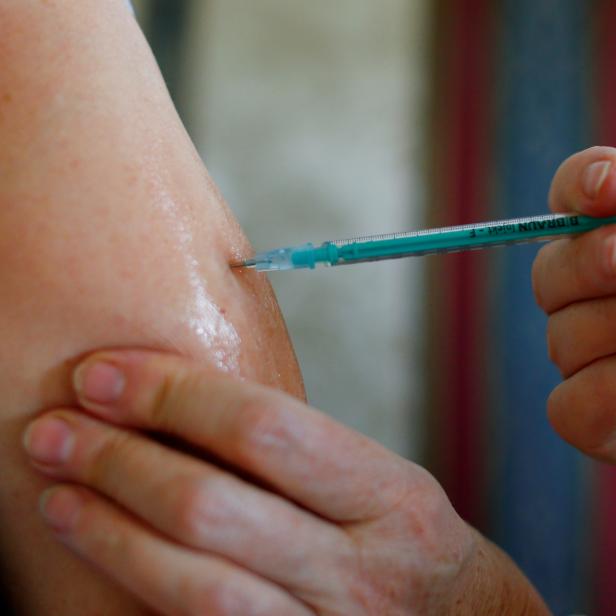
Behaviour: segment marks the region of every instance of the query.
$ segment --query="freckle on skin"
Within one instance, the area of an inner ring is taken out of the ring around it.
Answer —
[[[12,95],[9,93],[5,93],[2,98],[2,101],[7,104],[12,102]]]

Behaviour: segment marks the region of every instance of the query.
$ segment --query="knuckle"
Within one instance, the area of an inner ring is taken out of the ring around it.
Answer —
[[[600,229],[598,233],[590,239],[594,240],[595,248],[595,268],[600,278],[602,286],[608,285],[613,288],[616,277],[615,259],[616,255],[616,236],[614,233],[614,226]]]
[[[560,430],[561,418],[563,414],[563,409],[562,398],[560,390],[560,385],[551,391],[548,397],[546,405],[548,418],[549,418],[550,422],[556,431],[560,434]]]
[[[616,318],[616,297],[605,297],[574,305],[570,308],[575,314],[575,318],[571,318],[571,322],[567,333],[570,338],[572,347],[580,354],[587,356],[587,363],[601,358],[613,355],[616,350],[616,331],[613,325]]]
[[[198,477],[187,477],[174,481],[172,501],[172,516],[175,530],[182,539],[192,545],[203,545],[206,540],[206,533],[210,535],[223,525],[228,524],[231,513],[226,505],[224,496],[225,492],[224,487],[219,488],[217,485],[220,481]]]
[[[563,260],[563,249],[566,245],[567,240],[555,240],[546,244],[540,248],[533,262],[531,270],[531,283],[533,294],[538,305],[546,314],[552,311],[553,290],[554,286],[552,283],[554,277],[554,273],[558,270],[558,262]]]
[[[185,395],[187,377],[185,375],[173,373],[174,374],[164,374],[157,386],[153,397],[147,410],[148,418],[148,422],[151,426],[164,431],[171,424],[174,414],[174,408],[181,404],[182,400]]]
[[[230,616],[238,616],[241,614],[252,614],[256,613],[247,596],[239,589],[227,583],[220,583],[214,591],[213,602],[214,606],[221,615]]]
[[[233,584],[223,579],[217,579],[214,584],[210,581],[205,583],[193,576],[185,578],[182,584],[182,590],[181,594],[186,616],[262,616],[273,613],[264,610],[262,601],[258,604],[255,597],[251,597],[240,584]]]
[[[554,389],[550,394],[547,401],[547,413],[548,419],[553,429],[559,436],[572,445],[578,447],[576,431],[571,425],[572,422],[571,417],[572,412],[571,403],[568,403],[565,395],[564,397],[560,386]]]
[[[418,483],[415,489],[408,492],[401,508],[404,513],[404,522],[408,528],[408,536],[413,538],[414,543],[425,553],[438,554],[447,548],[439,530],[445,528],[452,518],[454,511],[443,489],[433,476],[426,471],[426,477]]]
[[[580,238],[576,238],[580,241],[573,241],[570,243],[571,251],[569,262],[569,271],[572,279],[571,286],[572,290],[578,294],[589,287],[589,283],[592,284],[592,279],[595,273],[595,267],[589,267],[586,245],[587,236]]]
[[[86,473],[86,478],[89,483],[95,486],[106,486],[112,493],[114,488],[115,482],[108,482],[107,478],[114,475],[114,470],[117,466],[118,461],[122,461],[123,464],[130,463],[130,460],[136,448],[135,438],[131,432],[111,428],[105,436],[94,452],[89,462]]]
[[[259,462],[264,454],[273,450],[288,450],[293,436],[289,425],[281,408],[267,399],[254,398],[244,402],[242,409],[238,414],[238,419],[234,427],[234,438],[236,450],[242,462],[248,463]]]
[[[133,561],[135,548],[130,535],[125,533],[122,525],[109,523],[109,511],[94,500],[86,503],[80,515],[79,522],[79,530],[82,546],[86,553],[101,563],[129,563]]]
[[[615,270],[613,263],[614,244],[610,241],[610,237],[614,235],[614,228],[602,227],[579,238],[572,243],[575,249],[573,257],[573,267],[575,278],[575,288],[586,292],[601,293],[608,289],[613,288],[616,281]]]
[[[616,412],[611,401],[614,397],[613,374],[613,362],[608,360],[598,362],[586,368],[554,389],[548,398],[547,407],[549,421],[556,432],[566,441],[581,450],[592,455],[605,443],[605,439],[613,432],[616,426]]]
[[[570,412],[576,422],[572,422],[573,428],[569,430],[570,434],[570,441],[575,442],[578,447],[586,452],[591,453],[602,447],[609,435],[613,433],[616,426],[616,410],[612,401],[614,397],[614,366],[612,361],[608,359],[590,366],[586,373],[586,384],[592,387],[590,396],[586,391],[578,393],[575,413]]]
[[[543,280],[542,275],[545,258],[545,251],[548,246],[544,246],[538,252],[533,262],[531,270],[531,283],[532,289],[536,302],[541,309],[545,311],[545,303],[543,299],[542,290]]]
[[[562,371],[563,367],[562,345],[561,344],[562,339],[560,334],[561,326],[561,314],[558,312],[550,316],[547,323],[546,340],[548,357],[552,363],[559,367]]]
[[[195,369],[190,366],[174,366],[173,371],[162,374],[153,394],[148,401],[145,411],[147,424],[161,431],[168,431],[173,432],[177,427],[178,409],[189,408],[194,404],[194,400],[199,400],[203,398],[203,373],[199,369]]]
[[[219,585],[214,586],[201,584],[192,577],[187,577],[182,581],[179,595],[185,616],[204,616],[208,614],[212,614],[212,616],[226,616],[227,614],[219,596]]]

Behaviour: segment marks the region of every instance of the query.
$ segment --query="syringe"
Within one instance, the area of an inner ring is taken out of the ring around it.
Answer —
[[[432,254],[455,252],[497,246],[547,240],[559,237],[583,233],[607,224],[616,224],[616,217],[596,218],[573,214],[551,214],[529,217],[416,231],[329,241],[316,246],[311,243],[292,247],[280,248],[256,254],[253,258],[237,263],[233,263],[232,267],[254,268],[260,271],[269,271],[314,268],[317,263],[333,266]]]

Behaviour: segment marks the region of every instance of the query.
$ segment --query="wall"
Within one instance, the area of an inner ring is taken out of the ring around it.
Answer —
[[[318,0],[308,3],[297,0],[210,0],[191,4],[187,45],[188,76],[180,93],[189,129],[210,171],[257,249],[414,228],[423,224],[424,191],[421,175],[426,86],[428,14],[426,1]],[[404,261],[307,272],[280,273],[271,275],[302,366],[311,403],[406,455],[416,454],[420,440],[420,412],[423,405],[422,340],[422,261]]]

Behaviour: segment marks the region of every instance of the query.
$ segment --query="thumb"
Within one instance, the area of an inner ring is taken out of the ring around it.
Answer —
[[[553,179],[549,194],[549,208],[555,212],[578,212],[585,215],[599,217],[616,215],[616,148],[604,146],[596,146],[575,154],[564,161],[560,166]]]

